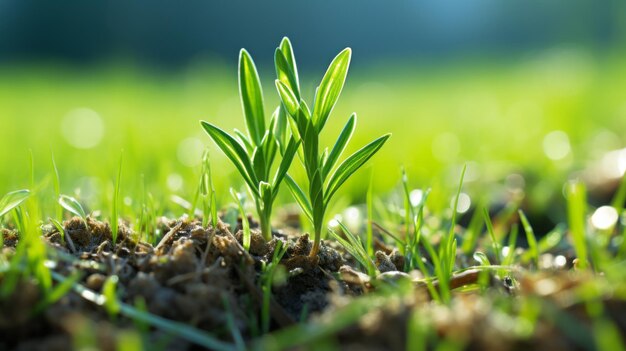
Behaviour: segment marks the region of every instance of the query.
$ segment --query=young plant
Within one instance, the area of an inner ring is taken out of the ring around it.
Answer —
[[[81,218],[86,226],[87,230],[89,227],[87,223],[87,216],[82,206],[75,198],[65,195],[60,195],[58,201],[61,206],[68,211],[73,214]]]
[[[22,204],[30,195],[30,191],[26,189],[22,189],[24,190],[19,190],[7,193],[0,200],[0,224],[2,224],[2,219],[5,214],[16,208]]]
[[[209,222],[209,218],[211,219],[211,223],[214,229],[217,225],[217,216],[216,193],[213,183],[208,149],[203,153],[202,163],[199,184],[189,210],[188,216],[192,219],[195,214],[197,205],[199,200],[201,201],[202,211],[203,216],[202,219],[202,226],[207,227]]]
[[[338,223],[345,238],[341,235],[335,232],[333,229],[329,228],[329,232],[359,263],[367,270],[367,274],[372,278],[375,278],[378,273],[377,269],[372,259],[372,255],[368,254],[367,250],[367,246],[364,246],[360,237],[355,235],[342,223],[338,221]]]
[[[301,156],[308,180],[308,194],[303,191],[290,176],[286,176],[286,181],[293,195],[305,214],[314,225],[314,244],[309,257],[316,257],[320,243],[325,213],[331,199],[344,182],[371,158],[383,145],[391,134],[386,134],[373,141],[351,155],[340,164],[338,162],[354,131],[356,124],[356,114],[351,115],[330,152],[327,147],[320,153],[320,135],[341,92],[346,78],[351,56],[351,49],[347,48],[338,54],[331,63],[316,91],[312,112],[301,96],[296,65],[290,41],[285,37],[275,52],[275,63],[277,75],[276,85],[283,105],[288,114],[292,133],[302,144]]]
[[[276,246],[271,261],[263,264],[261,279],[262,296],[261,323],[261,327],[264,334],[268,333],[270,330],[270,319],[271,315],[270,311],[271,295],[272,289],[279,266],[280,261],[287,251],[288,247],[284,244],[282,240],[276,240]]]
[[[217,145],[230,160],[240,173],[254,199],[263,236],[267,240],[271,239],[271,220],[272,205],[277,196],[279,187],[287,172],[298,149],[299,142],[292,136],[287,143],[285,115],[283,110],[279,107],[272,116],[268,127],[266,127],[262,90],[255,64],[247,51],[242,48],[239,58],[239,83],[240,95],[248,134],[235,130],[235,138],[218,127],[206,121],[201,121],[201,125]],[[273,177],[271,177],[272,165],[276,159],[277,153],[281,153],[282,159]]]
[[[30,195],[30,191],[26,189],[10,192],[3,196],[0,200],[0,227],[2,224],[4,215],[14,209],[18,210],[17,209]],[[3,236],[0,232],[0,250],[3,246]]]
[[[251,235],[249,222],[244,209],[244,203],[242,198],[239,193],[238,193],[231,187],[230,193],[234,200],[238,208],[242,223],[242,234],[243,234],[242,238],[243,246],[246,251],[249,251],[250,247],[251,239]]]

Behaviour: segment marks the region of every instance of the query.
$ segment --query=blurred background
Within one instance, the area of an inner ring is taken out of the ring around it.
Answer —
[[[575,0],[539,1],[456,0],[379,2],[362,0],[301,2],[284,0],[268,2],[252,1],[63,1],[1,0],[0,11],[0,193],[30,186],[32,153],[36,182],[51,196],[52,152],[60,173],[62,192],[78,197],[92,210],[109,203],[120,154],[124,150],[122,192],[125,196],[126,215],[131,215],[138,195],[146,188],[165,209],[173,208],[167,199],[173,194],[189,199],[196,190],[202,152],[208,146],[222,203],[229,200],[228,187],[242,184],[234,169],[201,130],[198,119],[209,120],[229,130],[244,127],[237,85],[237,58],[240,47],[250,51],[261,73],[268,117],[279,101],[274,88],[273,51],[283,36],[289,36],[294,46],[304,92],[310,98],[333,56],[346,46],[353,47],[353,58],[348,80],[323,137],[331,144],[352,111],[358,113],[359,121],[349,152],[387,131],[394,135],[368,167],[347,183],[342,193],[344,203],[363,202],[370,177],[376,194],[386,194],[398,188],[402,167],[406,168],[412,188],[442,189],[445,194],[457,185],[463,164],[468,166],[465,183],[467,209],[485,202],[504,203],[514,196],[522,199],[530,213],[544,213],[552,223],[563,219],[562,186],[571,177],[584,177],[592,190],[591,201],[603,202],[626,169],[626,141],[626,3],[618,0],[587,1]],[[449,199],[442,195],[439,207],[448,207]],[[291,202],[285,191],[282,202]]]

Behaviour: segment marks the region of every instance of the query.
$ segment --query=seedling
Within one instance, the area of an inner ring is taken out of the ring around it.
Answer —
[[[16,208],[22,204],[30,195],[30,190],[25,189],[10,192],[3,196],[0,200],[0,224],[2,223],[2,219],[5,214]]]
[[[239,193],[237,193],[232,187],[230,193],[234,200],[238,208],[242,223],[242,231],[243,235],[242,240],[244,249],[247,251],[250,249],[251,235],[249,222],[244,209],[244,203],[242,198]]]
[[[342,232],[345,236],[345,240],[340,234],[336,233],[333,229],[329,229],[330,234],[365,268],[370,277],[375,278],[378,273],[375,265],[367,251],[367,247],[363,245],[361,238],[355,235],[342,223],[338,222]]]
[[[288,246],[284,244],[282,240],[276,240],[276,246],[271,261],[263,265],[263,271],[261,278],[263,297],[261,313],[261,328],[264,333],[268,333],[270,328],[270,305],[272,286],[273,285],[280,261],[287,251]]]
[[[206,121],[201,121],[202,126],[217,145],[230,160],[240,173],[254,199],[263,236],[267,240],[271,239],[271,220],[272,206],[278,194],[279,187],[287,172],[298,149],[299,142],[291,136],[287,142],[285,115],[281,108],[276,109],[270,120],[269,126],[266,127],[262,90],[255,64],[247,51],[242,48],[239,58],[239,83],[240,95],[248,134],[235,130],[235,138],[218,127]],[[282,159],[272,179],[271,177],[272,167],[280,150]]]
[[[4,215],[14,209],[18,209],[21,204],[30,196],[30,191],[26,189],[10,192],[3,196],[0,200],[0,225],[2,225]],[[4,247],[3,246],[3,237],[0,233],[0,248]]]
[[[320,135],[338,99],[345,82],[351,57],[351,49],[347,48],[340,52],[331,63],[316,91],[313,111],[309,109],[308,105],[301,97],[296,64],[290,41],[285,37],[275,52],[275,63],[277,75],[276,86],[284,107],[290,117],[289,121],[293,135],[302,142],[302,151],[300,155],[308,178],[308,194],[304,192],[290,176],[286,176],[286,181],[293,195],[305,214],[314,225],[314,244],[309,257],[316,257],[319,249],[325,214],[331,199],[345,181],[370,159],[380,149],[391,135],[386,134],[368,144],[338,164],[340,158],[353,134],[357,121],[356,114],[351,115],[331,150],[325,148],[320,154],[319,145]]]
[[[85,212],[82,206],[75,198],[65,195],[60,195],[58,202],[64,208],[71,213],[81,218],[83,221],[87,229],[89,228],[87,222],[87,217]]]
[[[188,213],[188,216],[192,219],[195,214],[199,199],[201,201],[202,209],[202,223],[203,227],[207,227],[210,217],[212,226],[215,228],[217,224],[217,215],[216,192],[213,183],[208,149],[203,153],[202,163],[199,183]]]

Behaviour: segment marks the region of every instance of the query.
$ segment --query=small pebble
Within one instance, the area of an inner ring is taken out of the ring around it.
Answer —
[[[87,279],[86,284],[87,288],[88,288],[95,291],[100,291],[106,279],[106,276],[102,274],[99,273],[95,273],[90,275]]]

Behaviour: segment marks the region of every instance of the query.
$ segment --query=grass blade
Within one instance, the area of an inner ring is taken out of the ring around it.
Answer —
[[[372,171],[369,182],[368,189],[366,196],[366,207],[367,217],[366,240],[366,249],[368,257],[373,257],[374,255],[373,227],[373,212],[374,214],[373,207],[373,171]]]
[[[492,248],[494,252],[494,255],[498,263],[502,263],[501,251],[499,243],[495,236],[493,225],[489,215],[488,209],[483,207],[483,213],[484,219],[487,229],[489,235],[492,243]]]
[[[570,231],[575,250],[579,260],[578,267],[583,269],[587,266],[588,262],[587,246],[585,234],[586,199],[585,187],[583,183],[579,181],[570,182],[566,187],[566,193],[568,213],[568,219]]]
[[[57,165],[55,159],[54,154],[51,149],[51,157],[54,174],[53,182],[55,194],[56,198],[58,199],[61,194],[60,185],[60,178]],[[61,206],[56,206],[56,218],[58,221],[62,221],[63,209]]]
[[[529,247],[529,251],[531,255],[536,267],[539,268],[539,253],[538,246],[536,238],[534,231],[527,218],[522,210],[518,210],[519,215],[524,229]]]
[[[244,49],[241,49],[239,59],[239,85],[240,95],[247,127],[253,143],[257,146],[261,144],[262,137],[265,131],[265,125],[263,99],[262,90],[259,77],[254,63],[248,52]]]
[[[244,209],[244,205],[241,196],[232,188],[230,188],[230,192],[237,206],[242,220],[243,242],[243,246],[246,251],[249,251],[250,247],[251,237],[249,222]]]
[[[119,220],[118,216],[119,216],[118,210],[120,193],[120,188],[122,171],[123,161],[123,152],[121,152],[118,168],[118,172],[117,177],[115,183],[115,190],[113,196],[111,226],[112,242],[114,247],[117,240],[119,224]]]
[[[127,304],[119,302],[119,313],[128,318],[138,321],[144,322],[164,331],[194,343],[205,348],[220,351],[233,351],[236,349],[231,345],[223,342],[213,337],[206,333],[182,323],[169,320],[137,309]],[[107,298],[103,295],[95,292],[86,288],[80,284],[73,284],[73,290],[83,298],[99,306],[103,306],[106,302]],[[67,278],[56,272],[52,271],[51,274],[54,279],[60,282],[64,282]]]

